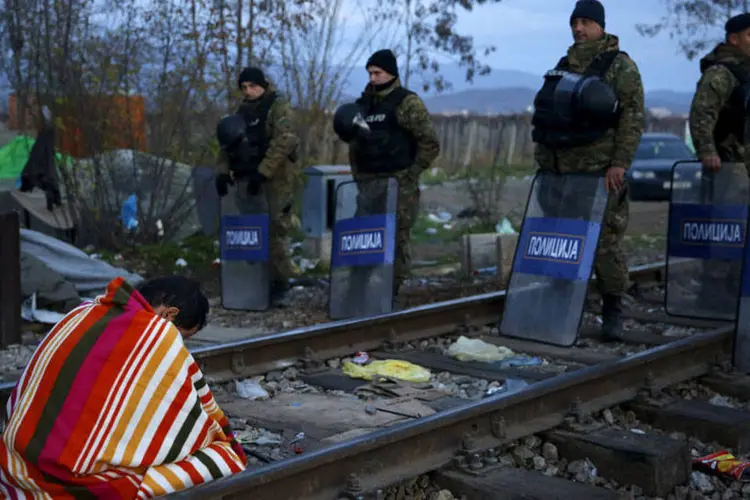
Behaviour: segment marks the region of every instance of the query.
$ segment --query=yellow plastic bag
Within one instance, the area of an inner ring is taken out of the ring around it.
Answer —
[[[490,344],[480,339],[468,338],[464,336],[460,336],[458,340],[450,346],[447,352],[450,356],[460,361],[474,361],[489,362],[500,361],[514,356],[514,352],[506,347]]]
[[[358,365],[349,361],[345,362],[342,369],[343,373],[350,377],[367,380],[371,380],[378,376],[387,377],[400,380],[418,383],[430,382],[431,372],[423,367],[405,361],[397,360],[376,360],[366,365]]]

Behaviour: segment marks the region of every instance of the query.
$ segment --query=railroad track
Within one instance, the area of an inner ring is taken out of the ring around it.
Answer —
[[[307,499],[364,498],[361,491],[372,491],[424,473],[448,467],[465,446],[467,433],[486,450],[538,432],[556,428],[570,416],[573,402],[577,411],[589,414],[634,399],[642,389],[656,390],[709,373],[715,365],[730,357],[734,325],[721,325],[710,331],[619,359],[605,362],[537,382],[518,392],[497,395],[375,432],[299,456],[277,462],[171,496],[175,498],[270,499]],[[193,354],[208,375],[218,381],[287,368],[302,360],[320,361],[382,346],[383,342],[400,343],[449,334],[458,328],[494,324],[502,313],[505,291],[424,306],[376,318],[321,325],[217,347],[194,349]],[[637,283],[662,282],[664,264],[651,264],[630,269],[631,279]]]
[[[299,361],[305,359],[312,361],[347,355],[362,350],[369,350],[380,346],[385,342],[407,342],[446,334],[461,326],[485,325],[497,322],[502,314],[506,292],[500,291],[421,306],[372,318],[332,322],[294,329],[284,332],[213,346],[192,348],[191,352],[206,377],[215,383],[265,373],[295,365]],[[664,263],[655,263],[630,268],[630,279],[637,283],[659,282],[663,280]],[[15,382],[0,383],[0,401],[4,405],[14,386]]]
[[[734,325],[703,321],[709,331],[617,359],[609,360],[536,382],[516,392],[502,393],[316,450],[172,495],[176,498],[225,499],[333,499],[341,497],[364,498],[360,491],[370,491],[450,465],[466,446],[467,435],[484,450],[497,447],[519,438],[557,427],[570,417],[572,404],[577,412],[590,413],[632,400],[644,389],[656,390],[707,374],[719,363],[730,358]],[[328,359],[382,347],[384,343],[397,344],[447,335],[459,329],[496,324],[503,310],[505,292],[501,291],[423,306],[374,318],[328,323],[217,346],[195,348],[191,351],[207,378],[217,383],[285,369],[301,362],[319,364]],[[657,263],[630,268],[631,279],[638,284],[663,282],[664,264]],[[7,394],[14,384],[3,384],[0,393]]]
[[[482,326],[498,322],[503,311],[505,290],[421,306],[372,318],[341,321],[320,324],[271,335],[214,346],[194,348],[191,352],[205,374],[213,381],[225,381],[245,376],[257,375],[292,366],[301,360],[315,362],[377,348],[385,342],[409,342],[447,334],[459,327]],[[630,269],[631,280],[638,284],[662,282],[665,269],[663,262],[634,267]]]

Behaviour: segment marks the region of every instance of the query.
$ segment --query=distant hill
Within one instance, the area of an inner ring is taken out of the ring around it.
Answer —
[[[537,89],[527,88],[498,88],[494,89],[484,89],[470,90],[428,98],[425,99],[425,104],[432,113],[446,113],[466,111],[481,114],[506,114],[521,113],[525,111],[532,105]],[[689,93],[659,90],[646,93],[646,107],[651,108],[667,108],[672,114],[681,115],[688,114],[693,94]]]
[[[492,114],[510,114],[524,112],[533,102],[534,97],[542,82],[542,76],[515,70],[492,69],[490,75],[475,77],[473,84],[465,81],[465,71],[457,65],[447,65],[440,68],[441,72],[446,79],[454,84],[450,90],[442,94],[420,92],[420,82],[419,77],[410,83],[410,87],[424,96],[427,107],[433,113],[445,113],[467,111],[471,113]],[[646,106],[650,108],[667,108],[671,113],[680,115],[688,113],[693,93],[665,90],[646,91]],[[347,96],[358,96],[367,82],[367,75],[363,67],[352,71],[343,93]]]
[[[417,76],[412,79],[409,86],[422,95],[429,110],[433,113],[446,113],[467,111],[471,113],[486,114],[511,114],[524,112],[533,102],[534,97],[542,82],[542,76],[522,71],[493,68],[489,75],[475,77],[474,83],[465,82],[465,70],[454,64],[441,66],[440,71],[444,78],[452,83],[452,88],[441,94],[437,94],[433,91],[427,93],[421,92],[421,77]],[[675,114],[682,115],[688,113],[693,93],[665,90],[655,90],[646,92],[646,105],[650,108],[664,108]],[[360,95],[367,82],[368,77],[364,67],[351,68],[350,77],[342,89],[342,102],[354,100]],[[7,110],[9,89],[7,84],[0,76],[0,112]],[[281,82],[280,74],[281,68],[271,67],[266,69],[276,82]],[[292,102],[297,101],[291,94]]]

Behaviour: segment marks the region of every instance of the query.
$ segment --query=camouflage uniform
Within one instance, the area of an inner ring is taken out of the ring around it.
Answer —
[[[600,172],[612,167],[629,168],[641,139],[644,126],[644,95],[641,77],[635,62],[625,54],[619,54],[614,60],[603,80],[611,85],[620,103],[621,115],[616,130],[610,130],[600,139],[591,144],[554,152],[540,144],[536,145],[535,160],[540,169],[556,171],[560,173]],[[629,220],[628,188],[626,183],[621,190],[609,193],[603,226],[595,266],[598,287],[601,295],[622,296],[628,288],[628,271],[627,260],[621,245]],[[605,34],[603,39],[572,45],[567,52],[570,70],[582,74],[595,57],[600,53],[619,50],[618,36]]]
[[[298,139],[294,133],[293,112],[290,102],[282,96],[278,96],[269,109],[266,125],[266,136],[268,140],[268,150],[258,168],[259,172],[268,179],[262,186],[259,199],[265,198],[266,206],[260,207],[253,203],[253,197],[249,196],[247,190],[248,181],[244,179],[236,179],[236,201],[240,211],[246,213],[261,212],[267,208],[269,215],[269,258],[272,268],[272,280],[278,285],[285,286],[290,278],[296,274],[287,251],[287,239],[292,228],[294,218],[292,210],[296,192],[299,186],[299,169],[297,161]],[[225,152],[220,150],[218,160],[218,173],[230,173],[229,162]],[[262,99],[267,98],[276,90],[270,85],[263,96],[255,101],[243,100],[241,106],[258,106]]]
[[[411,267],[410,234],[419,212],[420,204],[419,178],[422,172],[427,169],[438,156],[440,151],[440,145],[429,113],[422,99],[416,95],[409,95],[401,102],[396,110],[396,114],[399,124],[410,132],[416,141],[417,146],[416,157],[413,164],[409,169],[390,173],[380,173],[360,172],[356,165],[353,142],[349,149],[349,158],[354,179],[363,192],[361,198],[382,199],[382,194],[376,193],[374,179],[396,178],[399,187],[398,196],[396,247],[394,269],[394,294],[398,293],[399,288],[410,272]],[[402,86],[398,77],[393,85],[382,91],[375,91],[369,83],[362,96],[373,96],[377,99],[383,99],[396,88]],[[371,192],[365,192],[369,188]]]
[[[744,138],[731,133],[717,139],[715,133],[719,127],[730,125],[720,122],[720,112],[733,105],[731,99],[733,93],[741,83],[726,66],[717,63],[735,64],[746,72],[750,72],[750,58],[739,49],[727,43],[720,43],[700,61],[702,74],[692,101],[689,119],[691,136],[698,159],[717,154],[723,163],[748,163],[745,157]],[[727,288],[722,290],[714,284],[702,288],[697,301],[700,305],[714,309],[730,308],[725,312],[731,313],[735,304],[729,304],[727,298],[736,295],[742,263],[735,261],[725,262],[716,260],[703,262],[701,282],[707,285],[712,282],[725,281]],[[731,177],[722,176],[715,179],[723,185],[714,185],[713,196],[722,199],[737,199],[741,196],[747,196],[747,178],[732,182]],[[735,169],[733,173],[745,176],[745,170]],[[711,193],[705,191],[704,196],[711,197]],[[707,198],[704,202],[711,203],[713,200]],[[727,297],[719,290],[727,292]],[[741,188],[745,193],[736,191]]]
[[[714,135],[720,112],[729,102],[731,95],[740,83],[727,67],[717,64],[709,67],[704,71],[697,85],[697,89],[691,105],[689,120],[691,136],[695,150],[699,158],[715,154],[719,156],[723,162],[745,162],[744,153],[743,138],[730,134],[719,144],[715,144]],[[720,62],[735,63],[746,67],[750,72],[750,59],[738,49],[726,43],[719,43],[715,49],[701,60],[701,69],[705,68],[712,63]]]

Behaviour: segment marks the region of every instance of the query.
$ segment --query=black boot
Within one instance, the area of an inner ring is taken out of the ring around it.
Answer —
[[[286,300],[290,287],[288,281],[274,281],[271,286],[271,307],[276,307],[283,308],[287,306]]]
[[[399,291],[402,284],[398,283],[394,284],[393,291],[393,307],[392,311],[395,312],[403,310],[403,303],[402,299],[399,295]]]
[[[618,340],[622,338],[622,319],[621,315],[622,309],[622,300],[621,296],[611,295],[603,295],[602,300],[602,335],[605,339],[614,340]]]

